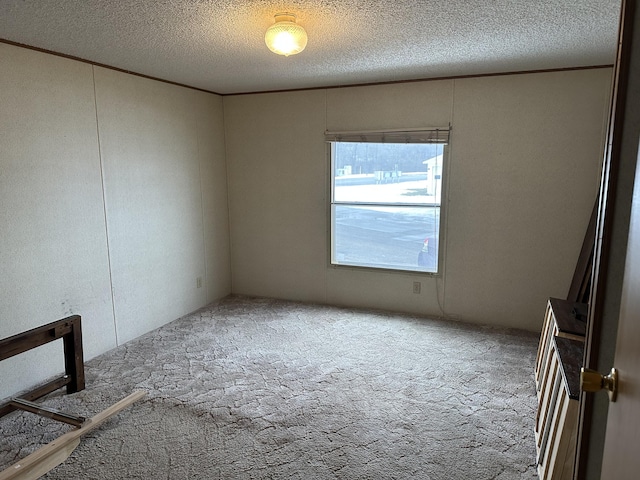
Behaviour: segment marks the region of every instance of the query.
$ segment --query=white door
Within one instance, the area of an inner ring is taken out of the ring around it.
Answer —
[[[636,171],[636,176],[633,196],[629,235],[622,292],[614,366],[618,370],[619,380],[617,400],[609,405],[601,479],[606,480],[640,479],[640,172]]]

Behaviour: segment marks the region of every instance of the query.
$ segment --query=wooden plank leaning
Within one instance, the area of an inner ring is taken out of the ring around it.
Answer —
[[[146,391],[136,391],[84,422],[80,428],[70,431],[42,447],[26,457],[0,472],[0,480],[24,480],[37,479],[66,460],[79,443],[80,437],[100,426],[103,422],[146,395]]]

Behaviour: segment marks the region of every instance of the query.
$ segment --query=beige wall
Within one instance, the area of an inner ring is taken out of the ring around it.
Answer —
[[[72,314],[82,314],[85,358],[90,358],[230,293],[229,238],[222,99],[218,96],[178,87],[0,43],[0,226],[0,339]],[[63,371],[61,341],[0,363],[0,399]],[[197,289],[196,278],[202,277],[202,287]]]
[[[392,85],[220,97],[0,43],[0,226],[0,339],[75,313],[82,314],[86,358],[92,357],[232,292],[244,294],[387,309],[538,330],[547,296],[565,296],[597,189],[604,120],[611,70],[605,69],[409,83]],[[328,154],[323,131],[442,126],[453,125],[450,152],[444,270],[440,278],[417,273],[389,273],[331,267],[328,263]],[[61,341],[0,363],[0,399],[62,371]],[[412,294],[412,282],[422,281],[422,294]]]
[[[291,93],[229,97],[225,97],[225,120],[229,186],[232,245],[232,292],[237,293],[309,301],[326,302],[325,285],[327,254],[327,237],[325,227],[325,202],[326,170],[324,138],[324,115],[325,91],[312,91],[299,94]]]
[[[596,195],[611,72],[608,68],[590,70],[489,77],[284,93],[231,96],[224,98],[230,204],[232,289],[235,293],[371,307],[447,317],[537,331],[541,326],[546,297],[565,297]],[[324,130],[356,130],[443,126],[451,123],[453,128],[450,148],[444,271],[440,278],[417,273],[384,273],[328,266],[328,152],[323,140]],[[422,281],[422,294],[412,294],[413,281]]]

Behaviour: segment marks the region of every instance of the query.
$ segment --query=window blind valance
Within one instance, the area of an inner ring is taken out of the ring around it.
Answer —
[[[370,143],[429,143],[448,144],[450,135],[451,127],[445,127],[435,128],[430,128],[395,130],[377,131],[345,131],[341,132],[325,131],[325,141],[330,142],[347,142]]]

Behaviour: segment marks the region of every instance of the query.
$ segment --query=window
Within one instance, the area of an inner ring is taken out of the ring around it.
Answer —
[[[449,128],[429,130],[372,132],[327,132],[326,137],[331,145],[331,264],[385,269],[437,273],[439,266],[440,229],[444,166],[449,135]]]

